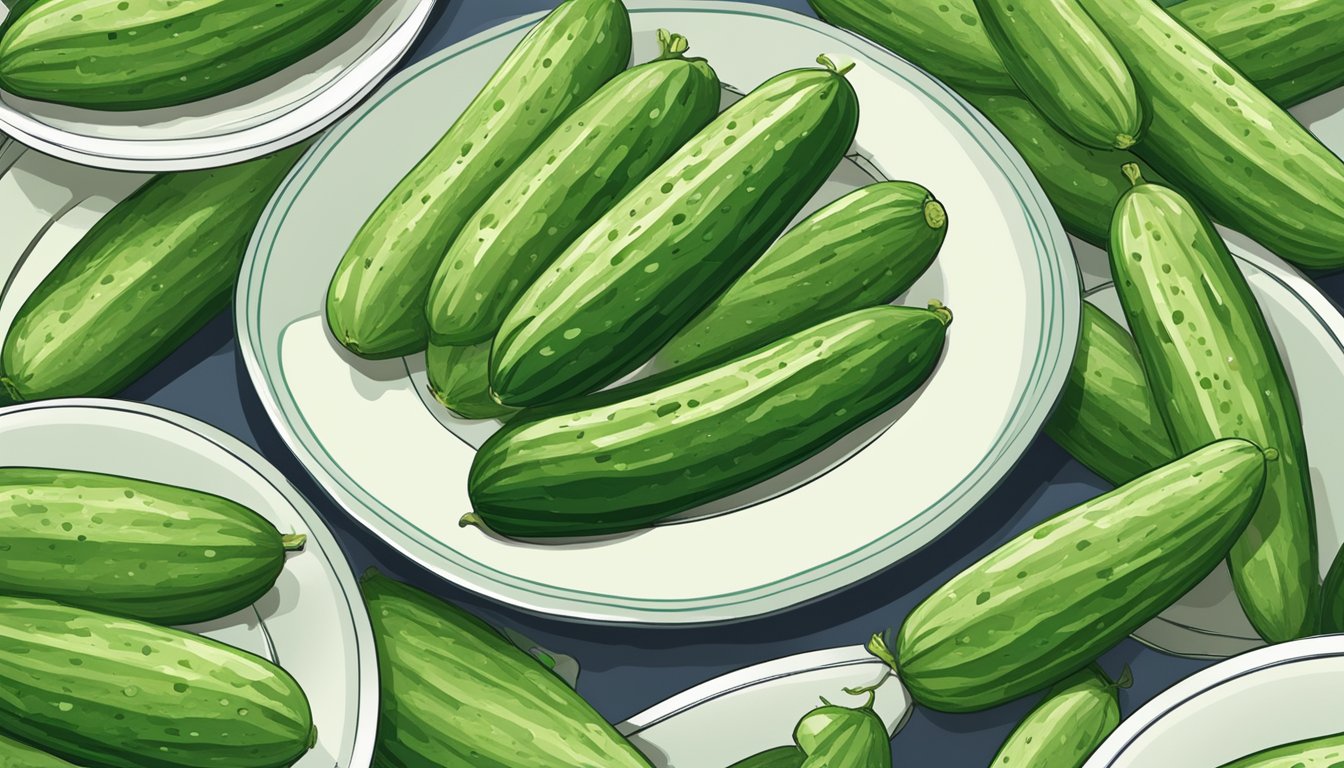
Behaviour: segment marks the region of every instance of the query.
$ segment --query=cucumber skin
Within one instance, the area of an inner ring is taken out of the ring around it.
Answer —
[[[446,251],[469,218],[554,127],[629,63],[631,44],[629,16],[620,0],[566,0],[532,29],[443,136],[395,186],[359,230],[335,272],[328,290],[326,316],[333,336],[351,352],[370,359],[394,358],[425,350],[429,340],[425,306],[433,279]]]
[[[991,768],[1026,766],[1042,768],[1081,768],[1091,755],[1120,723],[1121,717],[1116,687],[1099,669],[1089,667],[1056,684],[1047,694],[1045,700],[1032,710],[1014,730],[991,762]]]
[[[1322,598],[1321,623],[1320,630],[1322,634],[1331,634],[1344,633],[1344,548],[1336,555],[1324,580],[1321,593]]]
[[[733,764],[730,768],[801,768],[808,756],[795,746],[784,746],[756,754]]]
[[[129,12],[119,0],[42,0],[17,19],[0,40],[0,88],[21,97],[92,109],[120,111],[168,107],[219,95],[270,76],[327,46],[354,26],[379,4],[380,0],[201,0],[189,3],[131,0]]]
[[[298,684],[285,671],[258,657],[193,634],[50,602],[0,596],[0,689],[10,694],[0,698],[0,729],[76,763],[119,768],[177,768],[181,767],[278,768],[291,765],[308,751],[316,736],[308,703]]]
[[[1236,593],[1253,626],[1268,642],[1282,642],[1316,632],[1319,579],[1314,511],[1307,455],[1295,396],[1278,351],[1255,298],[1226,247],[1201,210],[1174,191],[1157,184],[1139,183],[1121,200],[1112,223],[1111,264],[1115,284],[1153,391],[1165,394],[1156,401],[1177,452],[1186,452],[1221,437],[1242,437],[1278,451],[1280,459],[1270,464],[1260,509],[1228,557]]]
[[[870,707],[853,708],[824,704],[805,715],[794,729],[794,742],[806,756],[801,768],[890,768],[892,761],[890,740],[883,722]]]
[[[70,763],[30,745],[12,738],[4,734],[0,734],[0,768],[77,768]]]
[[[251,604],[269,591],[285,565],[285,552],[279,531],[254,512],[222,497],[156,483],[87,472],[8,467],[0,469],[0,541],[6,542],[0,568],[0,593],[49,600],[162,624],[186,624],[221,618]]]
[[[1293,743],[1269,749],[1225,764],[1220,768],[1335,768],[1344,762],[1344,734],[1335,734],[1330,736]]]
[[[436,400],[462,418],[469,419],[507,418],[519,409],[502,405],[493,399],[488,389],[490,342],[467,346],[439,345],[431,340],[426,355],[426,369],[431,391]]]
[[[660,350],[657,357],[664,370],[701,368],[729,360],[823,321],[859,309],[891,302],[907,290],[933,264],[947,233],[946,213],[927,189],[910,181],[876,183],[857,190],[822,208],[781,236],[736,282]],[[936,228],[925,217],[943,217]]]
[[[854,312],[788,337],[741,358],[650,391],[635,383],[627,400],[623,387],[599,394],[578,410],[517,419],[488,439],[477,452],[467,481],[476,516],[495,533],[515,537],[590,535],[629,531],[758,483],[796,465],[907,398],[930,375],[939,358],[945,335],[944,318],[934,311],[902,307],[877,307]]]
[[[466,345],[490,341],[521,294],[569,244],[717,115],[721,94],[718,77],[705,61],[674,58],[649,62],[616,76],[566,119],[501,185],[463,227],[438,269],[428,301],[431,342]]]
[[[1025,532],[948,581],[913,610],[899,631],[895,660],[901,679],[916,701],[940,712],[971,712],[993,707],[1056,683],[1093,662],[1096,657],[1162,611],[1211,572],[1246,526],[1262,492],[1265,464],[1262,452],[1247,440],[1229,439],[1211,444],[1108,493],[1065,512]]]
[[[475,768],[548,768],[559,765],[649,768],[646,760],[562,680],[479,619],[413,587],[376,575],[365,576],[362,587],[376,639],[382,694],[374,764],[384,768],[432,768],[467,764]]]
[[[106,397],[116,395],[155,366],[229,305],[245,249],[265,206],[306,147],[305,143],[250,162],[223,168],[157,176],[103,216],[21,306],[0,351],[0,384],[14,402],[63,397]]]
[[[1077,350],[1059,401],[1046,427],[1046,433],[1086,467],[1117,487],[1178,457],[1147,380],[1134,340],[1125,328],[1085,300]]]

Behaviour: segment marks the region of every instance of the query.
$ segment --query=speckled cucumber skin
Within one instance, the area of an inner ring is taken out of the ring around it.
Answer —
[[[1225,764],[1220,768],[1336,768],[1344,763],[1344,733],[1303,741],[1272,748]]]
[[[292,765],[310,749],[316,737],[308,702],[298,684],[285,671],[258,657],[190,633],[44,601],[0,596],[0,692],[0,729],[76,763],[119,768],[276,768]]]
[[[466,346],[440,345],[431,340],[426,355],[426,370],[431,392],[437,401],[462,418],[478,420],[483,419],[506,418],[515,413],[518,409],[502,405],[493,399],[489,390],[489,368],[490,342]]]
[[[0,89],[22,97],[79,107],[120,111],[168,107],[215,96],[268,77],[328,45],[363,19],[382,0],[89,0],[41,0],[21,14],[0,38]]]
[[[566,0],[532,29],[433,148],[394,187],[358,231],[337,268],[328,290],[326,316],[334,337],[352,352],[370,359],[393,358],[425,350],[428,341],[427,296],[444,255],[470,217],[556,125],[628,65],[632,38],[628,14],[620,0]]]
[[[77,768],[73,764],[25,743],[0,733],[0,768]]]
[[[991,768],[1080,768],[1120,722],[1121,716],[1117,692],[1118,687],[1099,669],[1093,666],[1074,674],[1052,687],[1042,702],[1028,714],[1009,736],[992,761]]]
[[[1161,612],[1211,572],[1247,526],[1263,490],[1266,460],[1260,448],[1244,440],[1231,439],[1213,443],[1108,493],[1062,513],[1021,534],[945,583],[913,610],[899,630],[893,661],[902,681],[918,703],[943,712],[969,712],[990,708],[1052,685],[1092,663],[1103,652]]]
[[[1153,391],[1163,393],[1156,401],[1177,452],[1187,452],[1222,437],[1241,437],[1278,452],[1279,459],[1269,464],[1264,495],[1252,523],[1231,551],[1228,559],[1236,592],[1253,626],[1268,642],[1281,642],[1316,633],[1319,571],[1309,465],[1296,398],[1279,353],[1257,301],[1222,240],[1202,212],[1170,188],[1138,180],[1116,208],[1109,251],[1115,284]]]

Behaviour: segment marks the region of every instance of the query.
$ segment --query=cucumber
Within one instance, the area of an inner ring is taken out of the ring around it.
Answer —
[[[30,745],[0,733],[0,768],[77,768],[70,763]]]
[[[429,338],[425,304],[435,275],[444,255],[470,217],[569,113],[578,107],[628,64],[631,47],[629,16],[620,0],[566,0],[532,29],[433,148],[395,186],[359,230],[337,268],[328,290],[326,316],[334,337],[351,352],[370,359],[393,358],[425,350]]]
[[[868,649],[893,667],[917,703],[949,713],[976,711],[999,705],[1058,682],[1093,662],[1099,655],[1172,604],[1213,570],[1245,528],[1257,505],[1264,485],[1265,454],[1251,442],[1233,438],[1210,444],[1110,492],[1060,514],[1019,535],[941,586],[911,612],[898,632],[894,655],[882,636],[874,636]]]
[[[1014,0],[974,0],[986,30],[1012,80],[1054,125],[1078,142],[1090,147],[1126,149],[1136,143],[1144,118],[1133,79],[1121,57],[1104,34],[1073,0],[1037,0],[1025,3]]]
[[[606,768],[648,768],[649,763],[559,677],[477,618],[415,588],[372,573],[361,584],[375,635],[381,683],[381,703],[374,763],[385,768],[429,768],[470,765],[474,768],[550,768],[554,766],[602,766]]]
[[[1268,642],[1280,642],[1315,633],[1319,571],[1309,464],[1296,400],[1281,359],[1256,300],[1225,245],[1201,210],[1167,187],[1143,181],[1137,168],[1125,167],[1134,185],[1116,208],[1109,251],[1116,287],[1153,390],[1163,395],[1155,399],[1177,452],[1186,452],[1221,437],[1242,437],[1275,450],[1280,458],[1268,468],[1265,493],[1251,525],[1230,552],[1229,563],[1236,592],[1253,626]]]
[[[539,405],[589,393],[637,368],[760,256],[828,177],[851,145],[858,124],[858,98],[846,78],[821,57],[827,68],[794,70],[775,76],[730,107],[609,210],[563,252],[508,313],[493,344],[490,386],[501,403],[518,406]]]
[[[270,590],[285,564],[285,552],[303,548],[304,535],[282,536],[268,521],[241,505],[217,496],[147,481],[79,471],[8,467],[0,469],[0,543],[0,593],[45,599],[163,624],[183,624],[219,619],[251,604]]]
[[[473,344],[491,340],[516,300],[563,249],[717,115],[721,92],[716,74],[703,59],[682,59],[688,41],[662,31],[659,36],[664,53],[657,59],[616,76],[573,113],[499,187],[464,226],[439,267],[427,304],[432,340],[437,343]]]
[[[939,305],[932,310],[885,306],[856,311],[792,335],[731,362],[652,389],[638,384],[605,392],[569,411],[516,419],[488,439],[477,452],[467,481],[474,512],[463,519],[512,538],[603,534],[632,530],[748,487],[795,466],[905,399],[927,379],[939,359],[951,313]]]
[[[25,98],[99,110],[135,110],[174,106],[218,95],[266,78],[324,48],[353,27],[379,4],[380,0],[191,0],[176,3],[159,0],[43,0],[22,13],[0,39],[0,89]]]
[[[1297,742],[1269,749],[1225,764],[1220,768],[1336,768],[1344,762],[1344,732],[1324,737]]]
[[[1076,353],[1062,394],[1046,427],[1046,433],[1086,467],[1114,485],[1121,485],[1176,458],[1177,454],[1150,388],[1134,341],[1128,331],[1090,303],[1084,302],[1080,335]]]
[[[762,752],[737,762],[729,768],[801,768],[808,756],[795,746],[784,746]]]
[[[946,236],[946,211],[927,189],[912,182],[881,182],[857,190],[822,208],[782,236],[731,287],[661,349],[657,357],[664,369],[705,366],[728,360],[810,326],[854,310],[890,302],[906,291],[933,262]]]
[[[1321,592],[1322,600],[1320,632],[1324,634],[1344,633],[1344,548],[1336,554],[1324,581]]]
[[[823,706],[813,709],[799,721],[794,732],[794,742],[806,756],[801,768],[890,768],[892,761],[890,742],[885,726],[872,708],[873,697],[871,691],[868,704],[859,708],[850,708],[829,704],[823,698]]]
[[[1289,261],[1311,268],[1332,268],[1344,264],[1344,162],[1316,140],[1303,126],[1255,87],[1244,75],[1151,0],[1077,0],[1113,40],[1137,82],[1151,121],[1136,152],[1183,189],[1191,190],[1214,217],[1227,222]]]
[[[1128,688],[1132,679],[1128,667],[1118,681],[1112,682],[1099,667],[1092,666],[1069,677],[1054,686],[1039,705],[1014,729],[991,763],[994,768],[1025,766],[1040,768],[1080,768],[1120,722],[1121,716],[1117,694],[1118,688]]]
[[[505,418],[517,411],[494,400],[489,391],[489,357],[491,346],[489,342],[467,346],[439,345],[431,341],[426,354],[426,368],[431,392],[437,401],[462,418],[469,419]]]
[[[229,305],[243,256],[258,219],[275,191],[306,147],[302,144],[250,162],[222,168],[157,176],[107,213],[74,247],[22,305],[0,349],[0,387],[16,402],[62,397],[104,397],[116,395],[155,366]]]
[[[263,659],[197,635],[46,601],[0,596],[0,703],[0,729],[73,762],[109,768],[197,768],[205,765],[235,768],[279,768],[292,765],[314,745],[316,736],[308,701],[298,684],[285,671]]]

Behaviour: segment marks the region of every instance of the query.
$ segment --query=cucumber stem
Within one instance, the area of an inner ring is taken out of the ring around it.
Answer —
[[[1270,447],[1263,450],[1263,454],[1266,461],[1277,461],[1280,455],[1279,451],[1275,448]]]
[[[23,397],[9,377],[0,376],[0,405],[15,404],[23,401]]]
[[[898,665],[893,653],[889,649],[888,642],[881,633],[876,633],[870,639],[865,649],[871,654],[885,663],[892,671],[899,672]]]
[[[887,669],[880,681],[870,686],[850,687],[843,688],[844,692],[853,696],[867,694],[868,698],[866,702],[856,709],[872,709],[875,703],[875,695],[876,689],[885,683],[892,673],[891,669]]]
[[[851,61],[842,67],[837,66],[836,64],[827,54],[823,53],[818,55],[816,61],[832,72],[843,77],[855,68],[855,62]]]
[[[1123,669],[1121,675],[1111,683],[1111,689],[1127,689],[1131,687],[1133,682],[1133,675],[1130,666],[1126,665]]]
[[[459,519],[459,527],[464,527],[473,526],[485,529],[486,525],[480,516],[473,512],[465,514]]]
[[[931,229],[942,229],[946,224],[947,218],[945,209],[938,200],[930,198],[925,201],[923,208],[923,212],[926,222]]]
[[[1130,181],[1133,186],[1137,186],[1144,183],[1141,170],[1137,163],[1126,163],[1122,165],[1122,171],[1126,178]]]
[[[1117,135],[1114,145],[1116,149],[1124,150],[1132,147],[1136,143],[1136,139],[1132,135],[1122,133]]]
[[[291,552],[302,551],[307,541],[307,534],[288,534],[281,537],[282,547],[284,551]]]
[[[942,323],[945,328],[953,322],[953,314],[950,309],[937,299],[930,299],[928,303],[928,309],[936,314],[938,318]]]
[[[670,32],[669,30],[660,28],[657,33],[661,53],[655,60],[665,60],[679,58],[689,50],[689,44],[688,39],[679,34]]]

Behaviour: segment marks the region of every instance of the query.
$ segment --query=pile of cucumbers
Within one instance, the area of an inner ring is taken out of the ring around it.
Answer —
[[[893,180],[855,190],[785,231],[843,159],[857,130],[859,105],[844,68],[821,55],[819,67],[781,72],[720,112],[721,84],[707,61],[687,56],[688,41],[663,30],[657,59],[626,69],[632,45],[628,13],[619,0],[566,0],[531,30],[443,137],[393,189],[356,234],[329,285],[326,318],[334,340],[364,359],[385,359],[424,352],[432,394],[458,417],[506,422],[477,452],[468,482],[473,511],[462,520],[510,537],[540,538],[610,534],[636,529],[746,488],[794,467],[910,396],[928,378],[940,358],[952,312],[935,300],[923,308],[892,305],[934,261],[946,236],[948,213],[925,187]]]
[[[0,728],[0,765],[70,768],[74,766],[184,768],[208,765],[278,768],[292,765],[315,745],[316,733],[308,700],[298,683],[281,668],[264,659],[172,626],[219,619],[251,604],[272,589],[289,553],[303,549],[304,535],[283,535],[258,514],[232,501],[206,493],[136,479],[80,471],[0,467]]]

